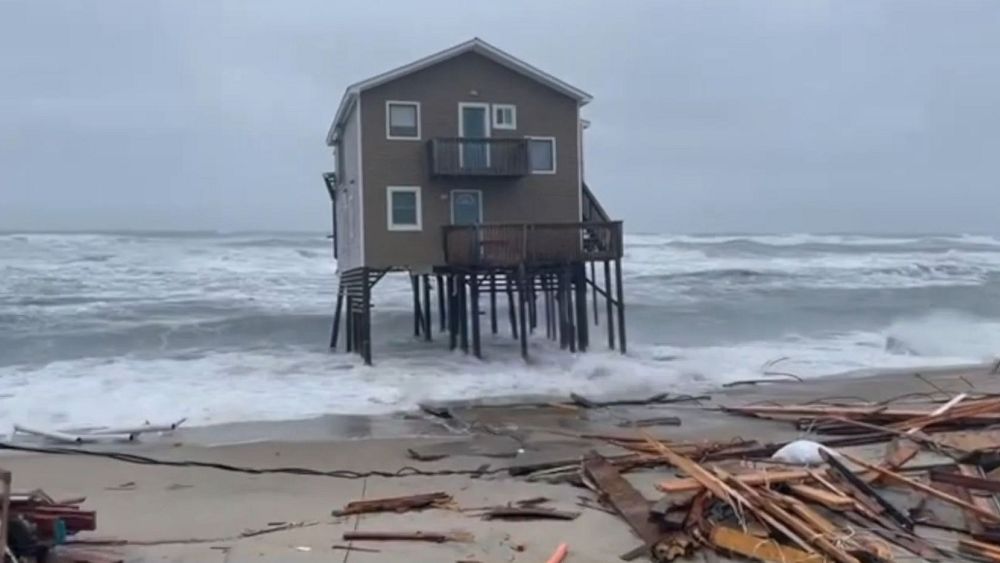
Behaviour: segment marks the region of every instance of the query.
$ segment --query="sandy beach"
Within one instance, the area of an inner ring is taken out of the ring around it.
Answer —
[[[138,465],[96,457],[15,454],[3,457],[3,466],[13,472],[15,491],[42,488],[55,498],[87,496],[85,507],[98,512],[98,532],[80,534],[76,540],[124,540],[125,545],[88,547],[89,553],[102,553],[131,561],[236,561],[477,562],[544,561],[560,542],[569,543],[572,563],[613,561],[639,543],[615,515],[579,505],[595,498],[592,492],[563,484],[530,482],[501,473],[475,478],[466,475],[345,478],[281,474],[255,475],[213,469]],[[318,470],[393,471],[409,466],[428,472],[504,467],[577,457],[592,449],[608,455],[625,452],[601,441],[585,439],[580,435],[634,433],[626,421],[665,416],[679,416],[682,425],[649,429],[654,436],[674,440],[757,440],[763,443],[784,442],[802,435],[787,424],[731,416],[712,407],[769,401],[790,403],[825,398],[877,401],[912,393],[942,396],[967,391],[1000,392],[1000,382],[987,365],[961,368],[895,371],[860,377],[831,377],[799,382],[759,384],[714,390],[698,403],[577,409],[536,406],[554,398],[540,398],[499,401],[447,404],[451,420],[416,412],[375,418],[331,416],[305,421],[190,428],[117,448],[126,452],[170,461],[191,460],[254,468],[294,467]],[[454,495],[455,507],[400,514],[376,514],[336,518],[330,514],[350,501],[439,491]],[[550,507],[582,512],[575,521],[487,522],[466,509],[501,505],[540,496],[551,499]],[[377,551],[334,550],[345,530],[459,532],[468,540],[442,543],[354,541],[353,546]],[[628,480],[651,498],[657,498],[652,485],[665,474],[661,471],[628,473]],[[278,523],[295,524],[291,529],[247,537],[243,533],[273,527]],[[417,461],[408,451],[440,460]]]

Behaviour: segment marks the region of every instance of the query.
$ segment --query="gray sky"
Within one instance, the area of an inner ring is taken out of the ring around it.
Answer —
[[[593,122],[586,139],[587,179],[612,213],[625,219],[631,231],[915,231],[1000,233],[1000,2],[956,0],[716,1],[706,0],[377,2],[209,0],[0,0],[0,229],[325,229],[329,210],[319,174],[331,166],[324,136],[345,85],[477,35],[596,96],[584,113]]]

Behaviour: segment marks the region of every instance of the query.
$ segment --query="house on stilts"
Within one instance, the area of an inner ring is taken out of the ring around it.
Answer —
[[[590,347],[590,324],[604,325],[608,347],[626,351],[625,316],[622,283],[622,221],[611,221],[584,180],[582,107],[592,99],[588,94],[477,38],[347,87],[326,139],[335,156],[335,171],[323,175],[332,204],[334,253],[340,278],[330,344],[335,349],[342,333],[346,350],[359,353],[369,365],[372,361],[371,306],[373,289],[387,272],[409,272],[413,289],[414,335],[431,341],[436,328],[455,347],[482,357],[481,335],[485,329],[497,334],[504,324],[520,342],[521,354],[528,357],[528,336],[544,323],[546,336],[572,352]]]

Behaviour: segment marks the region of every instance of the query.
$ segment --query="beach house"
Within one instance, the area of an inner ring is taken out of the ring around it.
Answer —
[[[332,204],[334,252],[340,279],[330,346],[336,348],[343,321],[346,349],[360,354],[371,363],[371,296],[375,285],[388,272],[408,272],[413,286],[414,335],[431,341],[435,323],[448,336],[450,346],[482,356],[481,319],[489,314],[489,328],[494,335],[499,329],[497,297],[507,300],[506,321],[527,357],[528,335],[544,322],[546,336],[575,351],[589,348],[589,322],[605,323],[610,347],[617,346],[625,351],[624,310],[621,281],[622,223],[609,218],[584,180],[583,143],[587,123],[579,114],[591,95],[477,38],[348,86],[325,139],[334,156],[334,171],[323,175]]]

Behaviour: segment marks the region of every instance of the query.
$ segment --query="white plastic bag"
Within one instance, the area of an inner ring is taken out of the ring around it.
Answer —
[[[809,466],[822,464],[824,461],[820,454],[820,450],[825,450],[829,453],[831,451],[824,446],[816,442],[808,440],[796,440],[784,446],[775,452],[771,457],[771,459],[791,464]]]

